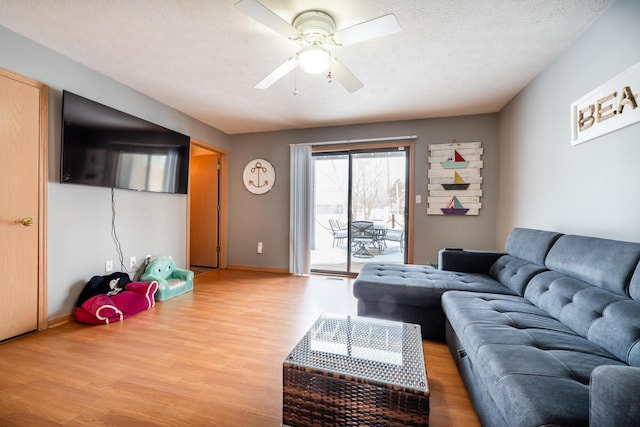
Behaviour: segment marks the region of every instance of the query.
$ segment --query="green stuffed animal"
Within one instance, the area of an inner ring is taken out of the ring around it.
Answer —
[[[156,301],[163,301],[192,290],[193,284],[194,273],[189,270],[176,268],[175,264],[172,258],[167,256],[160,256],[150,260],[145,269],[145,271],[140,278],[141,281],[156,281],[158,284],[158,290],[156,296]]]

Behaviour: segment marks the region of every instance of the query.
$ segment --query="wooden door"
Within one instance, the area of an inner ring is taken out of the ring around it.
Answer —
[[[219,154],[211,152],[200,153],[199,149],[191,158],[190,185],[190,264],[195,266],[212,267],[218,267],[218,254],[219,240],[218,236],[219,214],[219,178],[218,174]]]
[[[2,306],[0,313],[0,341],[9,338],[38,329],[40,309],[39,300],[41,296],[40,282],[41,274],[39,262],[41,257],[40,247],[41,217],[41,182],[40,173],[43,166],[40,158],[41,148],[42,126],[47,123],[41,118],[42,93],[46,88],[28,83],[17,75],[0,70],[0,237],[0,299]]]

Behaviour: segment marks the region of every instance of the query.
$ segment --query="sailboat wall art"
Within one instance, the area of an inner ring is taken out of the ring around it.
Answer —
[[[453,196],[448,203],[446,208],[440,208],[444,215],[464,215],[470,210],[464,207],[456,196]]]
[[[470,184],[465,182],[463,178],[459,175],[457,171],[455,171],[454,174],[454,178],[453,183],[445,183],[441,184],[444,189],[447,190],[466,190],[468,189]]]
[[[479,215],[481,207],[482,187],[481,189],[482,180],[481,171],[483,167],[482,155],[483,151],[481,142],[472,142],[460,143],[455,141],[447,144],[433,144],[428,147],[429,152],[428,161],[428,198],[427,215],[455,215],[460,216]]]
[[[456,169],[465,168],[468,166],[469,162],[465,160],[465,158],[456,150],[454,150],[454,155],[449,157],[446,161],[440,162],[442,167],[446,169]]]

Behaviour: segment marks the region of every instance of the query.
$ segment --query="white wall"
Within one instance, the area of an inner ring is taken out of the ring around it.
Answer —
[[[0,26],[0,66],[43,83],[49,86],[49,173],[48,198],[48,317],[54,317],[72,312],[78,295],[87,280],[93,276],[104,274],[104,261],[109,259],[113,260],[116,271],[120,270],[116,246],[111,236],[111,190],[107,189],[59,183],[59,166],[61,107],[62,90],[67,90],[190,136],[213,146],[228,149],[228,135],[189,117],[59,54],[12,32]],[[185,195],[165,194],[115,190],[116,228],[127,267],[130,255],[142,260],[145,255],[172,255],[179,266],[184,266],[186,259],[186,217],[187,199]]]
[[[640,123],[628,127],[576,146],[571,146],[570,104],[634,64],[640,62],[640,6],[639,0],[620,0],[609,9],[574,43],[500,112],[499,117],[499,193],[497,235],[498,246],[503,245],[510,230],[515,226],[549,229],[564,232],[640,242]],[[638,95],[640,88],[636,87],[632,90]]]

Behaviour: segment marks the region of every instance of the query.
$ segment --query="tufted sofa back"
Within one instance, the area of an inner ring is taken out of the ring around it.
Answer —
[[[547,255],[562,234],[555,232],[523,228],[514,228],[510,233],[505,246],[505,251],[510,255],[538,265],[544,266]]]
[[[620,295],[629,296],[629,288],[632,276],[640,260],[640,243],[633,243],[582,236],[566,235],[558,239],[549,252],[545,261],[546,266],[550,269],[592,284]]]
[[[508,238],[505,247],[507,254],[497,260],[490,269],[489,274],[503,285],[522,296],[527,285],[532,277],[547,269],[543,262],[553,245],[562,234],[554,232],[522,228],[514,228]]]
[[[525,298],[589,340],[596,343],[622,361],[634,366],[640,366],[640,266],[640,244],[581,236],[567,235],[559,238],[547,255],[545,263],[549,270],[536,275],[529,283],[525,291]]]

